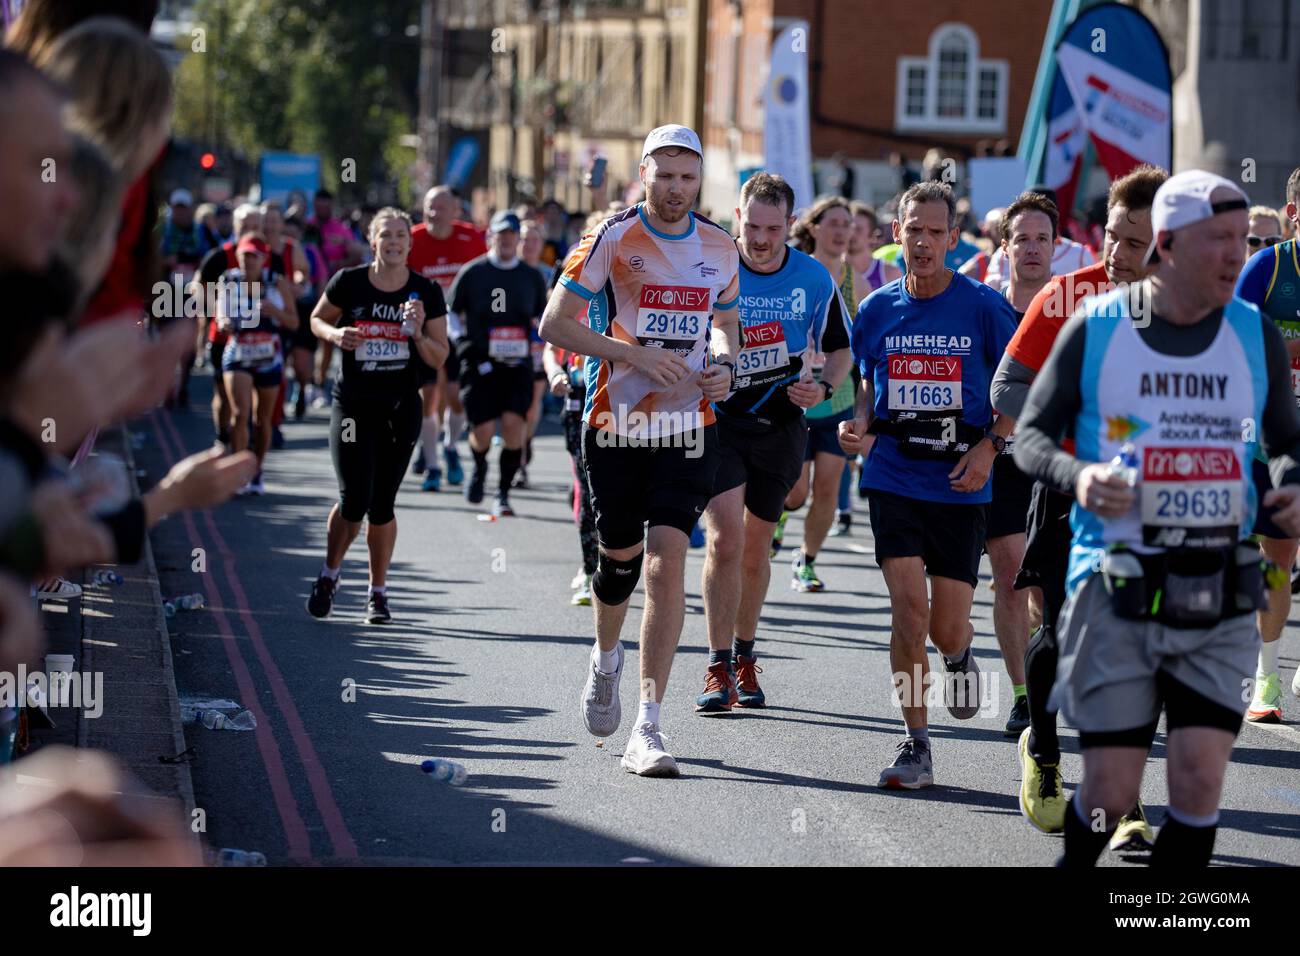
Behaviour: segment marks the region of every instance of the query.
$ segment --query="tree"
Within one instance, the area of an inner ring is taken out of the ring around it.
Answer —
[[[201,0],[195,7],[195,20],[206,29],[206,52],[188,54],[177,71],[176,133],[215,145],[235,147],[254,157],[268,149],[320,153],[325,184],[347,198],[358,201],[374,191],[409,202],[409,165],[415,157],[399,140],[414,130],[415,94],[418,65],[418,5],[398,0]],[[356,184],[341,179],[346,159],[356,168]]]

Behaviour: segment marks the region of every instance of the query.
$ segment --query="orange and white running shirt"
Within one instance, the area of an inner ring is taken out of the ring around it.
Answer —
[[[690,213],[690,229],[677,237],[653,230],[640,204],[606,220],[592,233],[585,236],[566,261],[560,284],[589,301],[604,291],[607,308],[587,311],[594,330],[627,342],[677,351],[696,374],[708,364],[708,340],[713,310],[734,307],[739,297],[739,253],[729,232],[704,217]],[[665,391],[628,363],[587,358],[589,391],[586,424],[633,438],[662,438],[714,422],[714,414],[693,373]]]

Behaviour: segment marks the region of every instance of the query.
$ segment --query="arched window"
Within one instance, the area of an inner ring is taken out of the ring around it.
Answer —
[[[1006,105],[1008,65],[1005,60],[980,60],[978,38],[970,27],[959,23],[944,23],[931,34],[927,57],[900,57],[898,61],[896,96],[896,127],[901,130],[938,130],[961,133],[1003,133],[1006,128]]]

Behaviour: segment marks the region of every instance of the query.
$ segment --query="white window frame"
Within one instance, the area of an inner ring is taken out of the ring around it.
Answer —
[[[954,133],[1004,133],[1006,128],[1009,63],[1005,60],[980,59],[978,37],[970,27],[962,23],[948,22],[938,26],[930,35],[927,57],[898,57],[896,68],[895,128],[900,131],[940,131]],[[937,108],[940,49],[943,40],[951,33],[960,34],[966,43],[968,54],[967,63],[965,115],[961,118],[937,116]],[[981,70],[996,71],[998,86],[995,118],[983,119],[978,118],[978,83]],[[909,69],[917,67],[924,71],[925,87],[925,112],[921,117],[906,113],[907,100],[907,80]]]

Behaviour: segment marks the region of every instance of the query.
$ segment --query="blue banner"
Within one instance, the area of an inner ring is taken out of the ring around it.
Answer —
[[[284,203],[291,192],[300,191],[309,201],[320,185],[321,173],[321,160],[319,154],[300,154],[285,152],[267,152],[262,155],[259,166],[259,179],[262,200]]]

